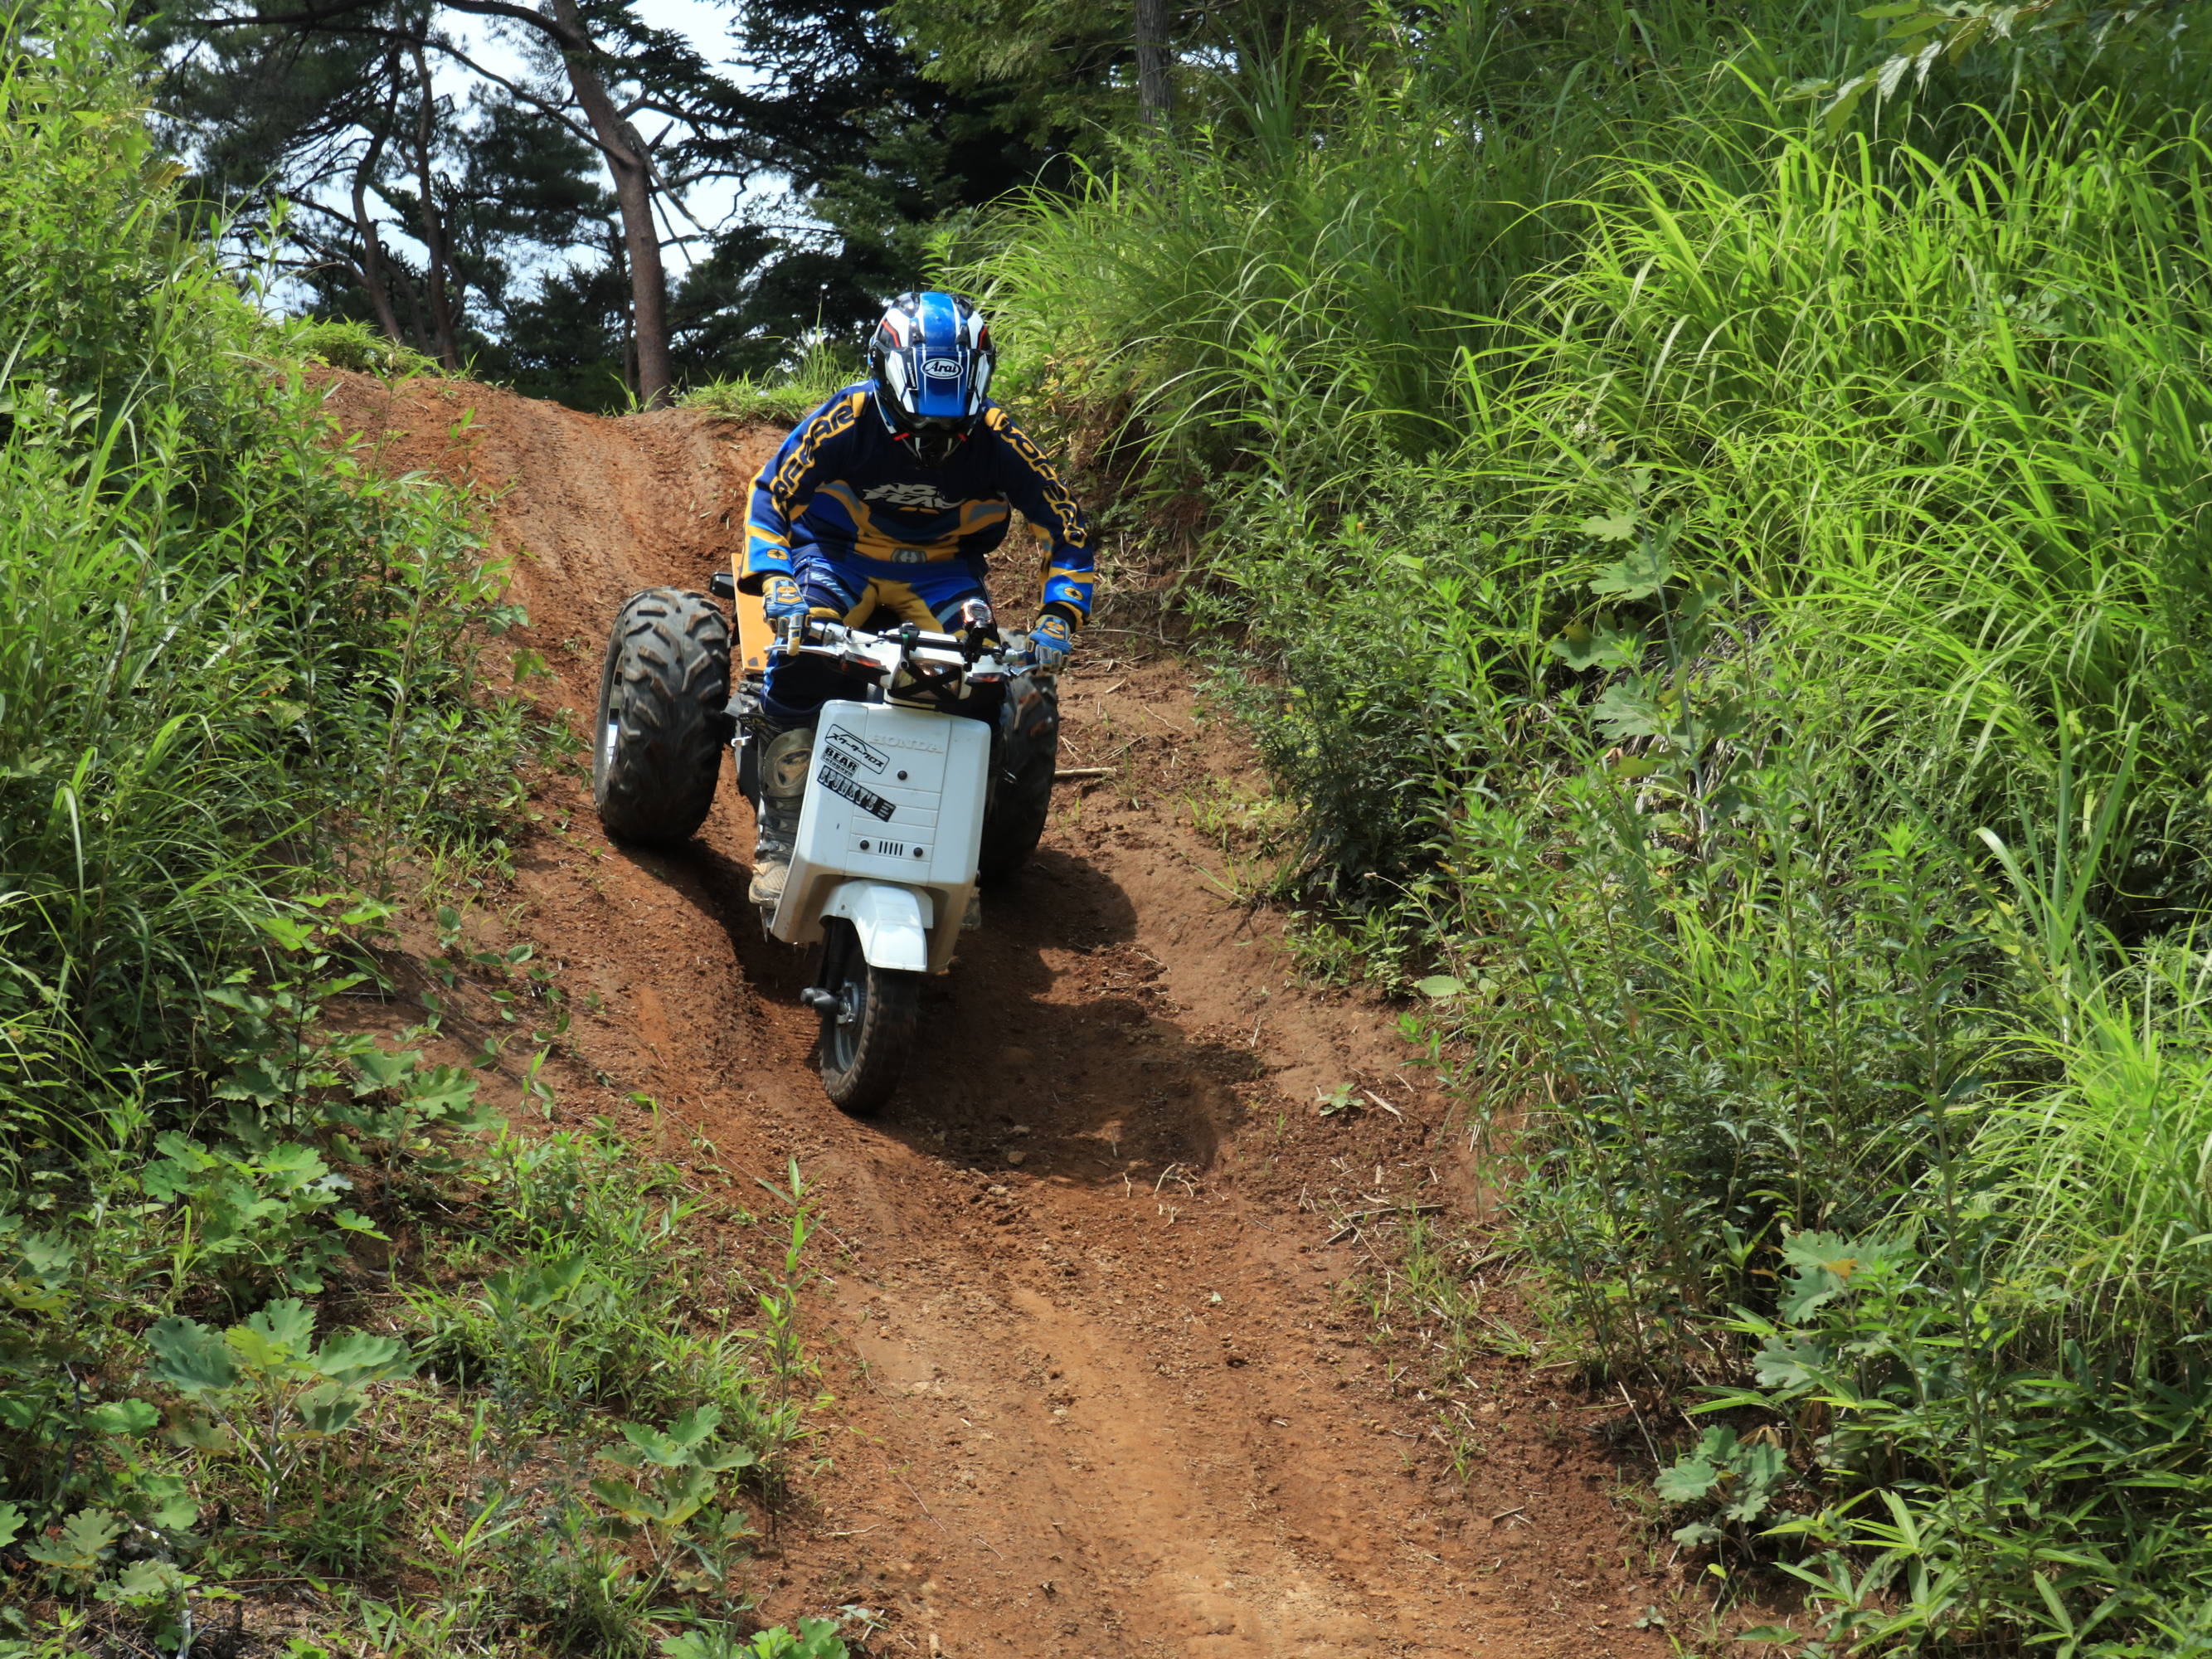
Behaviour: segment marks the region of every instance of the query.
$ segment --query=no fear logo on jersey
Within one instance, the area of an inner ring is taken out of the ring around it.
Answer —
[[[941,512],[954,510],[961,505],[959,501],[945,497],[933,483],[924,483],[879,484],[863,492],[864,500],[895,507]]]

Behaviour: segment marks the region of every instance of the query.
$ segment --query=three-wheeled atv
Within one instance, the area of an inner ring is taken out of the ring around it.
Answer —
[[[1017,872],[1032,854],[1046,823],[1058,757],[1059,720],[1055,684],[1030,661],[1022,635],[952,636],[895,623],[882,632],[810,618],[776,635],[755,599],[737,594],[728,573],[716,573],[710,594],[660,587],[634,594],[617,611],[603,667],[594,746],[594,805],[611,836],[643,846],[675,846],[697,832],[712,805],[724,747],[734,748],[739,789],[759,809],[759,699],[772,653],[800,652],[833,662],[851,691],[825,704],[818,719],[793,858],[780,903],[762,911],[769,936],[812,951],[811,982],[801,999],[821,1017],[817,1059],[826,1091],[845,1110],[863,1115],[880,1108],[896,1088],[915,1042],[921,981],[950,964],[961,929],[978,923],[977,887]],[[732,603],[738,625],[734,684],[730,618],[718,600]],[[1000,689],[995,718],[975,716]]]

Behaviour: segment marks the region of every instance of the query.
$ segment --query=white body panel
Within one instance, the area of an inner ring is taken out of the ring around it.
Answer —
[[[787,884],[768,931],[793,945],[819,939],[824,915],[844,915],[854,921],[869,961],[883,967],[913,968],[910,930],[917,926],[927,934],[927,968],[939,970],[950,961],[975,884],[989,765],[990,732],[980,721],[890,705],[831,701],[820,710],[809,783]],[[915,902],[902,911],[890,896],[867,890],[881,886],[906,890]],[[881,962],[867,945],[871,933],[900,960]]]

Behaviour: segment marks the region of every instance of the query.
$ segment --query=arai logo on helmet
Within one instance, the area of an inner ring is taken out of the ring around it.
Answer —
[[[924,360],[921,371],[927,377],[940,379],[957,379],[960,373],[960,364],[957,359],[939,357]]]

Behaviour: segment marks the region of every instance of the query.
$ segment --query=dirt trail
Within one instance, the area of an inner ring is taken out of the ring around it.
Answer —
[[[894,1109],[874,1123],[846,1119],[819,1093],[795,954],[763,941],[743,899],[750,816],[728,780],[699,842],[665,857],[610,846],[574,775],[540,792],[545,825],[522,843],[509,922],[556,963],[579,1013],[559,1113],[639,1121],[634,1096],[658,1101],[663,1134],[700,1133],[741,1178],[801,1162],[834,1236],[815,1333],[836,1401],[823,1414],[829,1471],[807,1478],[803,1510],[758,1568],[770,1618],[861,1603],[886,1613],[879,1653],[1258,1659],[1394,1655],[1656,1656],[1664,1641],[1632,1624],[1658,1592],[1624,1573],[1632,1543],[1609,1500],[1608,1409],[1513,1361],[1492,1360],[1457,1398],[1481,1453],[1462,1486],[1431,1432],[1436,1413],[1349,1291],[1357,1239],[1332,1243],[1334,1216],[1409,1200],[1455,1206],[1479,1182],[1382,1007],[1292,985],[1270,918],[1224,902],[1203,874],[1224,862],[1188,808],[1257,788],[1249,755],[1194,707],[1191,668],[1138,635],[1097,630],[1065,686],[1070,766],[1120,757],[1115,777],[1060,789],[1047,843],[927,995],[927,1047]],[[743,484],[777,434],[671,412],[605,421],[478,387],[333,377],[331,407],[397,467],[434,471],[497,493],[494,526],[556,682],[546,696],[587,729],[605,627],[626,593],[653,583],[698,586],[739,549]],[[1350,1080],[1389,1103],[1322,1118],[1316,1093]]]

